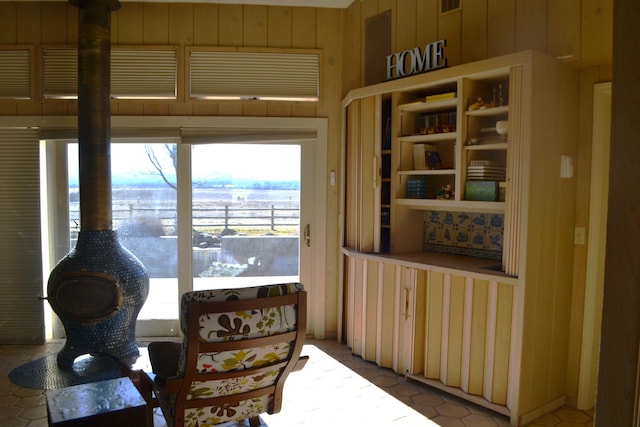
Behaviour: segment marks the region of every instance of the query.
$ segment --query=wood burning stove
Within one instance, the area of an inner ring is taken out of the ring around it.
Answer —
[[[81,228],[75,248],[58,263],[51,273],[48,283],[48,301],[65,328],[66,342],[56,359],[60,368],[70,370],[76,357],[85,354],[98,354],[112,356],[127,364],[132,364],[140,354],[135,339],[135,322],[149,292],[149,279],[146,270],[140,261],[119,243],[116,231],[112,230],[110,132],[110,99],[111,13],[121,7],[117,0],[70,0],[79,10],[78,45],[78,110],[80,213]]]

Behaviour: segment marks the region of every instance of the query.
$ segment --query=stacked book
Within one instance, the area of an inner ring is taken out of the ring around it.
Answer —
[[[406,185],[406,193],[405,197],[411,199],[423,199],[427,198],[427,184],[426,177],[408,177]]]
[[[467,180],[503,181],[506,179],[506,168],[494,162],[485,160],[472,160],[467,169]]]

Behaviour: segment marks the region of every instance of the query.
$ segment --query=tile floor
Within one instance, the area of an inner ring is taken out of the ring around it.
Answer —
[[[479,427],[504,426],[509,424],[508,418],[421,384],[409,381],[391,371],[352,355],[347,347],[331,341],[307,340],[303,354],[308,354],[310,359],[303,371],[292,373],[285,386],[282,413],[262,416],[263,423],[269,427],[316,426],[400,426],[404,427],[425,426]],[[9,381],[8,374],[13,368],[32,360],[57,352],[62,347],[62,342],[53,342],[40,346],[0,345],[0,427],[39,427],[47,425],[44,391],[18,387]],[[529,427],[555,426],[560,427],[584,427],[593,425],[592,412],[579,411],[565,406],[531,423]],[[166,425],[158,410],[154,421],[155,427]]]

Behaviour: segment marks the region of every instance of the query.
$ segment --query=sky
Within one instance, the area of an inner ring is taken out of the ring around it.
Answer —
[[[249,144],[208,144],[192,146],[192,176],[194,181],[223,176],[229,176],[234,178],[255,179],[264,181],[277,180],[300,180],[300,145]],[[135,172],[145,175],[158,175],[147,156],[144,148],[145,144],[137,143],[111,143],[112,176],[129,175],[133,176]],[[77,183],[78,174],[77,169],[78,159],[77,144],[69,144],[69,177],[70,183]],[[154,150],[163,164],[163,170],[173,173],[173,167],[163,144],[154,144]]]

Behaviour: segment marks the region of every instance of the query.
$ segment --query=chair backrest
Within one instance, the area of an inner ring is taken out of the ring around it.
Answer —
[[[212,425],[255,417],[262,413],[278,413],[281,407],[284,382],[297,363],[303,346],[306,328],[306,292],[300,282],[244,288],[187,292],[181,298],[181,326],[184,336],[179,366],[179,376],[183,378],[180,390],[175,394],[174,425]]]

